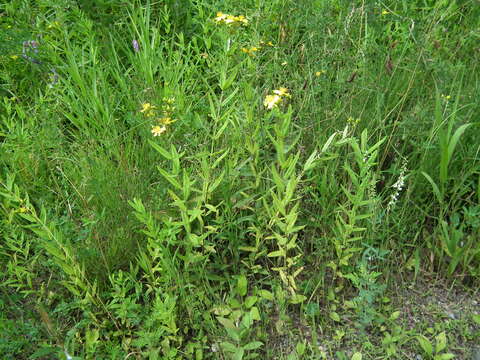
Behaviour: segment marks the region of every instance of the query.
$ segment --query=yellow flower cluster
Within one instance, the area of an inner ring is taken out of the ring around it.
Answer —
[[[264,102],[264,106],[268,109],[272,109],[282,102],[283,98],[287,97],[291,97],[290,93],[289,93],[287,88],[281,87],[277,90],[273,90],[273,94],[267,95],[265,98]]]
[[[155,125],[153,126],[152,127],[151,132],[153,135],[154,136],[158,136],[165,132],[166,130],[166,126]]]
[[[242,52],[247,54],[250,56],[254,56],[256,52],[262,49],[262,47],[267,46],[274,46],[272,42],[270,41],[267,42],[261,41],[260,40],[259,45],[248,48],[241,48],[241,50]]]
[[[235,16],[227,14],[225,14],[221,12],[217,12],[216,16],[213,20],[218,23],[223,23],[229,25],[235,24],[248,25],[248,20],[243,15]]]
[[[254,56],[257,51],[261,49],[257,47],[251,47],[249,48],[241,48],[241,51],[249,55],[250,56]]]
[[[171,124],[177,120],[173,120],[173,113],[175,109],[174,103],[176,99],[169,97],[171,98],[163,98],[163,104],[161,108],[161,116],[156,119],[156,124],[152,126],[151,133],[155,136],[159,136],[167,130],[167,126]],[[148,117],[152,117],[157,116],[157,107],[148,103],[143,103],[140,112],[144,114],[144,116]]]
[[[350,116],[347,120],[347,124],[353,127],[357,127],[356,126],[360,121],[360,119],[358,118],[354,118]]]
[[[282,97],[291,97],[291,95],[289,93],[287,88],[282,87],[277,90],[273,90],[273,93]]]
[[[273,47],[274,46],[272,42],[270,41],[266,42],[262,41],[260,41],[260,47],[263,46],[269,46]]]
[[[155,111],[156,107],[155,106],[150,104],[151,103],[145,103],[143,104],[142,105],[142,109],[139,111],[142,113],[147,117],[151,117],[155,115]]]
[[[58,21],[53,21],[52,23],[48,25],[47,29],[58,28],[60,28],[61,25],[60,24]]]

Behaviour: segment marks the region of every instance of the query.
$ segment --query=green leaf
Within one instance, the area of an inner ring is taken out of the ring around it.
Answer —
[[[443,197],[438,187],[431,177],[426,173],[425,172],[421,172],[424,177],[428,180],[432,187],[434,194],[436,197],[439,203],[442,204],[443,202]]]
[[[286,360],[299,360],[299,358],[297,354],[295,354],[297,353],[293,351],[287,356]]]
[[[393,321],[394,320],[398,319],[401,313],[400,311],[396,311],[391,314],[389,319]]]
[[[259,293],[260,297],[266,300],[270,300],[270,301],[274,300],[274,296],[273,295],[270,291],[265,290],[261,289],[263,290],[259,290],[258,295]]]
[[[217,317],[217,320],[227,329],[228,329],[232,330],[237,331],[237,328],[231,320],[226,318],[221,317]]]
[[[251,252],[257,252],[258,249],[254,247],[239,247],[238,249],[242,251]]]
[[[242,296],[242,297],[246,295],[247,291],[247,280],[245,276],[246,275],[240,275],[237,280],[237,291],[238,295]]]
[[[230,125],[230,122],[227,120],[225,120],[223,124],[217,132],[218,133],[214,134],[212,138],[215,140],[217,140],[223,133],[228,125]]]
[[[247,309],[251,308],[258,300],[258,297],[256,296],[250,296],[245,299],[245,303],[244,304]]]
[[[335,340],[340,341],[345,335],[345,331],[341,330],[337,330],[339,329],[335,330],[335,334],[334,339],[337,339]]]
[[[334,132],[327,140],[325,144],[323,146],[321,150],[322,154],[323,153],[328,150],[328,149],[333,141],[337,134],[337,132]]]
[[[158,152],[164,157],[168,160],[170,160],[172,159],[172,155],[166,150],[156,143],[150,140],[148,140],[149,144]]]
[[[87,349],[93,349],[97,342],[98,342],[99,336],[99,330],[97,329],[87,329],[85,335],[85,344]]]
[[[246,350],[254,350],[259,348],[264,345],[263,344],[263,343],[259,341],[254,341],[247,344],[243,347],[245,351]]]
[[[351,358],[351,360],[362,360],[362,354],[360,352],[356,352],[356,354],[355,352]]]
[[[450,140],[448,146],[448,151],[447,166],[451,159],[456,146],[460,138],[463,134],[472,124],[464,124],[457,129]]]
[[[285,256],[285,252],[282,250],[276,250],[278,251],[269,252],[271,253],[267,254],[267,257],[283,257]]]
[[[443,351],[446,347],[446,341],[447,341],[445,332],[442,332],[436,336],[436,345],[435,349],[437,354]]]
[[[252,319],[257,321],[261,320],[258,308],[256,307],[252,307],[250,310],[250,315]]]
[[[179,182],[175,179],[174,175],[170,174],[166,171],[163,169],[159,167],[157,167],[158,170],[163,177],[168,181],[176,188],[180,190],[182,190],[182,187]]]
[[[213,169],[215,169],[225,157],[225,156],[229,153],[230,149],[227,149],[220,157],[216,159],[211,167]]]
[[[304,165],[304,171],[308,171],[314,168],[315,166],[315,164],[314,163],[317,158],[318,153],[317,152],[315,149],[306,161]]]
[[[473,314],[472,317],[473,321],[478,325],[480,325],[480,315],[478,314]]]
[[[237,343],[240,343],[241,339],[241,335],[239,329],[234,330],[226,328],[227,333],[229,337]]]
[[[306,347],[306,346],[305,342],[298,342],[296,345],[296,353],[301,356],[305,353]]]
[[[423,335],[419,335],[418,337],[417,335],[417,340],[425,353],[429,356],[432,356],[433,354],[433,347],[429,340],[424,336]]]
[[[242,320],[239,327],[243,330],[244,329],[248,329],[252,326],[253,322],[251,312],[246,312],[243,316]]]
[[[320,314],[320,308],[318,304],[316,303],[308,303],[305,307],[304,311],[307,316],[315,316]]]
[[[72,284],[68,282],[65,281],[61,283],[74,295],[78,297],[80,297],[80,293],[75,285]]]
[[[215,192],[214,191],[220,184],[222,182],[226,172],[226,170],[223,170],[223,171],[217,178],[213,183],[213,184],[210,185],[208,190],[211,192]]]
[[[338,313],[334,312],[331,312],[329,315],[331,319],[337,322],[340,322],[341,320],[341,319]]]
[[[241,360],[243,359],[244,351],[246,351],[242,348],[238,348],[237,352],[232,356],[232,359],[237,360]]]
[[[289,302],[291,304],[296,304],[301,303],[307,299],[306,296],[299,294],[294,294],[294,295],[290,297]]]
[[[455,358],[455,355],[451,353],[443,353],[445,354],[436,355],[434,359],[437,360],[449,360]]]
[[[237,351],[237,347],[233,344],[228,342],[223,342],[219,345],[227,352],[234,353]]]

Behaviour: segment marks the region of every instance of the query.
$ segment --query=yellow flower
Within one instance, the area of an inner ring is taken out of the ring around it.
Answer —
[[[225,14],[221,13],[223,12],[217,12],[216,16],[214,20],[217,22],[221,22],[229,15]]]
[[[48,25],[47,29],[57,28],[60,27],[60,23],[57,21],[52,22],[50,25]]]
[[[11,55],[10,58],[14,60],[18,59],[18,56],[16,55]]]
[[[382,13],[380,14],[384,15],[388,15],[390,12],[386,10],[382,10]]]
[[[230,24],[235,22],[236,20],[236,18],[235,17],[231,15],[227,15],[225,19],[223,20],[226,24]]]
[[[242,15],[238,15],[240,16],[234,17],[234,20],[243,24],[246,25],[248,24],[248,20]]]
[[[276,95],[267,95],[265,98],[264,102],[264,106],[268,109],[273,109],[273,108],[278,106],[278,105],[281,101],[282,100],[280,96],[275,94]]]
[[[167,125],[171,124],[172,123],[176,121],[171,118],[171,117],[166,116],[158,119],[157,120],[160,124]]]
[[[143,112],[145,116],[149,117],[154,116],[155,108],[157,108],[149,103],[144,103],[143,105],[142,103],[142,108],[140,111],[142,114]]]
[[[164,114],[164,116],[169,116],[169,114],[173,113],[174,109],[175,111],[175,106],[172,106],[167,104],[162,106],[162,110]]]
[[[356,119],[350,116],[347,120],[347,124],[348,124],[354,127],[361,121],[359,120],[361,119],[357,118]]]
[[[260,49],[256,47],[250,47],[252,48],[247,49],[249,48],[241,48],[241,51],[251,56],[254,56],[254,53]]]
[[[284,87],[281,87],[277,90],[273,90],[273,93],[282,97],[291,97],[291,96],[288,91],[288,89]]]
[[[155,137],[160,135],[166,131],[166,127],[164,126],[159,126],[157,125],[152,127],[151,132]]]
[[[146,103],[142,104],[142,110],[139,111],[142,112],[147,112],[152,110],[153,108],[154,110],[154,106],[153,106],[149,103]]]
[[[318,77],[325,73],[327,71],[322,70],[320,71],[315,72],[315,76]]]
[[[235,16],[227,14],[225,14],[221,12],[217,12],[214,21],[218,23],[224,23],[230,25],[228,24],[240,23],[244,25],[248,25],[248,20],[243,15]]]

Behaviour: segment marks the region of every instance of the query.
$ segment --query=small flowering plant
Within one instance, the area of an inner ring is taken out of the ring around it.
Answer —
[[[174,118],[175,105],[174,107],[175,99],[172,97],[164,97],[163,100],[163,104],[159,110],[156,106],[149,103],[143,103],[140,111],[145,117],[150,118],[155,118],[154,123],[152,125],[151,132],[154,137],[159,136],[167,131],[169,125],[176,121]]]
[[[140,46],[137,40],[135,39],[133,40],[132,41],[132,45],[134,52],[139,52],[140,50]]]
[[[256,52],[260,50],[260,48],[258,47],[251,47],[249,48],[241,48],[241,51],[244,53],[248,54],[250,56],[254,56]]]
[[[262,40],[262,41],[259,42],[258,45],[249,47],[242,47],[240,51],[252,57],[256,55],[255,54],[263,48],[269,46],[267,47],[272,47],[274,46],[272,42],[270,41],[266,42]]]
[[[273,94],[275,95],[268,95],[265,97],[264,104],[265,107],[270,110],[278,106],[279,103],[281,103],[282,99],[279,95]]]
[[[154,137],[159,136],[167,130],[166,127],[166,126],[165,126],[156,125],[152,126],[151,132]]]
[[[140,111],[144,116],[149,117],[155,116],[156,107],[155,106],[150,104],[151,103],[144,103],[142,104],[142,108]]]
[[[407,163],[406,159],[403,163],[399,176],[396,182],[391,186],[394,190],[394,193],[390,196],[390,200],[387,205],[387,211],[388,211],[392,210],[395,205],[396,204],[401,193],[403,189],[404,189],[407,170]]]
[[[245,26],[248,25],[248,19],[243,15],[234,16],[232,15],[226,14],[222,12],[217,12],[216,16],[214,20],[217,24],[236,25],[241,25]]]
[[[284,87],[279,87],[281,88],[272,91],[272,94],[267,95],[264,100],[264,103],[263,103],[266,108],[270,110],[278,106],[282,102],[284,98],[290,98],[291,96],[288,89]]]

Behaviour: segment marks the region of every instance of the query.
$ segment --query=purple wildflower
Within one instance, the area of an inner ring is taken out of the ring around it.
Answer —
[[[138,41],[134,39],[132,42],[133,48],[135,52],[139,52],[139,45]]]

